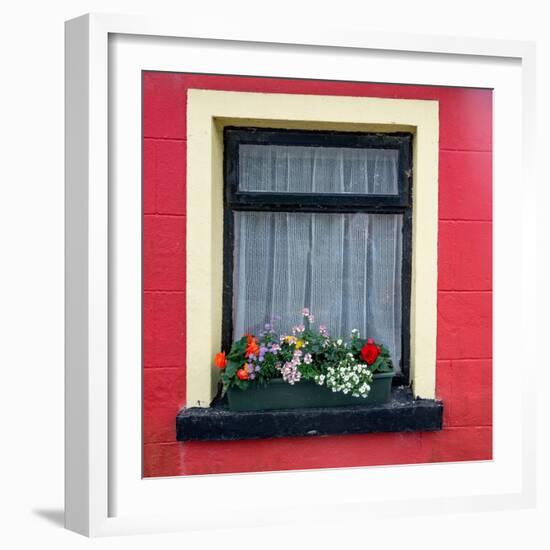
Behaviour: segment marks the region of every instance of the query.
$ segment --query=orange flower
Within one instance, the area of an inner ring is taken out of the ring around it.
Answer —
[[[224,352],[220,352],[215,355],[214,359],[214,363],[216,367],[220,369],[224,369],[225,368],[227,364],[226,353]]]
[[[247,335],[247,346],[245,352],[245,357],[248,357],[252,355],[257,356],[259,353],[260,348],[259,348],[258,344],[252,335],[248,334]]]
[[[241,380],[247,380],[249,377],[248,369],[247,368],[246,363],[242,368],[237,371],[237,377]]]

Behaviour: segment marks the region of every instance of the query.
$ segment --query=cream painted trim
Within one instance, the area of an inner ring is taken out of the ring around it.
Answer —
[[[435,397],[435,369],[437,320],[436,309],[437,287],[438,152],[439,122],[437,101],[286,94],[270,94],[190,89],[188,93],[187,114],[187,406],[208,406],[215,394],[218,380],[217,370],[212,364],[213,355],[219,350],[221,341],[223,240],[223,127],[227,125],[272,127],[374,131],[410,131],[415,134],[413,165],[413,243],[411,309],[411,377],[415,396],[427,398]]]

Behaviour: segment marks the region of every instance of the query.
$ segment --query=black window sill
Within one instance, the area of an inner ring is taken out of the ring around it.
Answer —
[[[392,390],[391,400],[384,405],[280,410],[245,412],[231,412],[225,403],[219,402],[208,408],[192,408],[182,409],[176,417],[177,441],[201,440],[206,441],[254,439],[283,437],[373,433],[384,432],[438,431],[442,429],[443,405],[442,401],[423,399],[414,399],[410,389],[401,387]]]

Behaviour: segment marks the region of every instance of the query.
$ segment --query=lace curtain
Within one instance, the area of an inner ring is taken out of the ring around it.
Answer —
[[[388,347],[398,368],[401,351],[401,296],[402,214],[263,212],[235,212],[234,277],[234,335],[236,339],[246,332],[258,332],[275,318],[277,330],[287,331],[301,320],[300,311],[307,306],[315,316],[317,324],[324,324],[332,335],[348,336],[354,327],[365,337],[371,337]],[[335,148],[240,145],[240,185],[242,189],[258,191],[356,193],[390,193],[397,192],[397,158],[393,151]]]
[[[397,195],[398,191],[398,151],[390,149],[367,149],[335,147],[283,146],[268,145],[243,144],[239,145],[239,189],[243,191],[266,192],[295,192],[375,194]]]

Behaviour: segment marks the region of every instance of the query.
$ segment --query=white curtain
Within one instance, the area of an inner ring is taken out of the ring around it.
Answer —
[[[239,189],[243,191],[264,192],[314,192],[394,195],[398,193],[398,150],[380,149],[364,149],[337,147],[279,146],[270,145],[240,144],[239,149]]]
[[[333,336],[348,336],[353,328],[358,329],[363,337],[371,337],[387,346],[398,369],[401,350],[401,292],[402,214],[259,212],[235,212],[234,280],[233,285],[234,338],[248,332],[258,333],[274,318],[277,330],[288,331],[301,321],[301,310],[307,306],[315,317],[317,325],[324,324]],[[240,186],[248,190],[294,192],[370,192],[389,193],[396,185],[396,158],[392,168],[385,151],[351,149],[241,145]],[[252,154],[242,157],[243,148]]]

